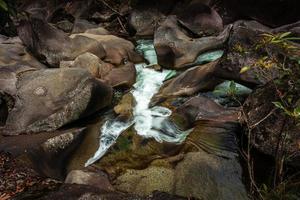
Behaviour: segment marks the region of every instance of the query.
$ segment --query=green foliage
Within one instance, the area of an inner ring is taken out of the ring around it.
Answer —
[[[278,108],[279,108],[284,111],[284,113],[291,117],[295,118],[296,119],[300,118],[300,106],[298,106],[292,110],[291,111],[280,102],[273,102],[274,105]]]
[[[5,10],[3,11],[8,11],[8,7],[5,1],[4,0],[0,0],[0,9]]]
[[[227,93],[229,94],[227,95],[233,97],[237,95],[238,91],[238,89],[236,83],[234,81],[230,81],[229,88]]]

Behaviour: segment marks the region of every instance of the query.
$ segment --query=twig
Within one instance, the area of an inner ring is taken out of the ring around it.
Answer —
[[[125,33],[128,33],[125,28],[123,24],[122,23],[122,22],[118,16],[117,19],[122,29]]]
[[[110,6],[106,1],[102,0],[101,1],[102,3],[114,12],[121,16],[122,16],[122,14]]]
[[[271,115],[272,115],[277,108],[275,108],[271,110],[270,113],[256,123],[252,125],[251,124],[249,128],[253,129],[255,127],[261,123],[265,120]]]

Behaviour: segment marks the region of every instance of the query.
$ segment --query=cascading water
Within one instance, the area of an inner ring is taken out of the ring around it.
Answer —
[[[85,164],[85,167],[93,163],[102,157],[106,152],[115,142],[118,136],[127,129],[134,124],[136,132],[144,137],[153,137],[159,142],[165,141],[178,143],[183,142],[189,131],[180,131],[168,118],[171,114],[171,110],[164,107],[157,106],[155,107],[149,108],[149,104],[152,97],[159,89],[165,79],[170,77],[175,74],[175,71],[169,70],[163,70],[159,72],[147,67],[145,63],[135,65],[137,72],[137,81],[134,85],[132,93],[136,101],[136,105],[133,111],[133,119],[126,122],[121,121],[117,119],[108,120],[101,128],[100,145],[93,157],[88,160]],[[157,58],[152,41],[142,40],[138,42],[137,51],[141,52],[148,61],[149,61],[150,65],[157,64]]]

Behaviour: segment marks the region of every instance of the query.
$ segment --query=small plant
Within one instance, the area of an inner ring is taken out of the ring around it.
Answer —
[[[8,11],[8,7],[5,1],[1,0],[0,1],[0,9],[2,9],[4,11]]]
[[[278,108],[279,108],[284,111],[285,114],[293,118],[298,119],[300,118],[300,106],[298,106],[292,110],[290,110],[284,106],[283,105],[281,102],[273,102],[274,105]]]

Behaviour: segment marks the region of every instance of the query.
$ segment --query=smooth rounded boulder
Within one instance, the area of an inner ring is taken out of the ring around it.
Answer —
[[[17,89],[12,110],[9,112],[6,123],[3,129],[4,134],[13,135],[24,133],[46,131],[52,131],[66,124],[92,114],[105,107],[111,105],[112,95],[112,88],[108,85],[92,77],[87,70],[78,68],[66,68],[64,69],[50,69],[26,72],[19,76],[16,86]]]
[[[218,36],[211,36],[207,37],[195,38],[191,37],[181,25],[176,16],[172,15],[168,17],[156,31],[154,35],[154,43],[155,49],[157,54],[158,64],[165,68],[178,69],[183,69],[189,66],[194,63],[198,56],[202,53],[222,47],[227,40],[232,26],[230,25],[225,28]]]

